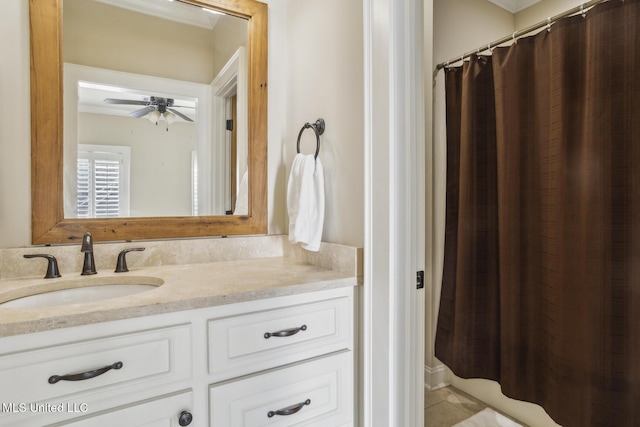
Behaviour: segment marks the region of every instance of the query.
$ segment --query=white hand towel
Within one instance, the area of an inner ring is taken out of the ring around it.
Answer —
[[[320,247],[324,218],[324,181],[322,165],[319,158],[314,160],[314,155],[297,154],[293,161],[288,184],[287,197],[287,202],[289,218],[289,239],[292,244],[300,243],[303,249],[311,251],[318,251]]]

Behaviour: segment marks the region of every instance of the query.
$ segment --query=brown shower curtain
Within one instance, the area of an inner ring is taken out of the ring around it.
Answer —
[[[602,426],[606,427],[640,426],[640,0],[611,0],[592,9],[585,15],[563,19],[537,35],[521,39],[509,48],[497,48],[491,57],[474,56],[463,67],[446,70],[447,188],[444,274],[436,339],[436,356],[462,378],[488,378],[500,383],[504,395],[540,404],[556,422],[566,427]]]

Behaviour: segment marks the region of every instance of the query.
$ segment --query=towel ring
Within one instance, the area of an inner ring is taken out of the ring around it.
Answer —
[[[316,134],[317,144],[314,159],[317,159],[319,153],[320,147],[320,137],[324,132],[325,128],[325,124],[324,119],[320,118],[316,120],[316,122],[312,124],[307,122],[302,128],[299,133],[297,141],[297,153],[300,153],[300,140],[303,133],[305,129],[312,128]]]

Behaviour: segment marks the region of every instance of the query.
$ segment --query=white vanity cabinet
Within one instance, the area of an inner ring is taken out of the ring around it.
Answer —
[[[302,425],[324,427],[353,425],[354,392],[353,322],[354,316],[352,288],[274,300],[265,300],[247,310],[210,319],[208,323],[209,351],[209,370],[212,379],[217,380],[209,388],[210,427],[245,427]]]
[[[174,426],[219,427],[307,425],[328,427],[353,425],[354,409],[354,288],[347,287],[266,298],[215,306],[0,338],[0,425],[32,426],[65,425],[78,427],[125,426]]]

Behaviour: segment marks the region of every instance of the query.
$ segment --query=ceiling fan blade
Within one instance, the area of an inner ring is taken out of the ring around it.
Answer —
[[[150,103],[147,101],[129,100],[121,99],[117,99],[108,98],[104,99],[104,103],[110,104],[131,105],[147,105]]]
[[[191,122],[193,122],[193,120],[180,112],[171,108],[167,108],[167,110],[178,116],[186,121]]]
[[[136,118],[138,118],[142,117],[155,110],[155,108],[151,106],[147,106],[147,107],[137,110],[133,112],[129,113],[129,116]]]
[[[167,98],[169,99],[166,99],[166,105],[167,107],[182,108],[188,108],[193,109],[197,108],[195,106],[183,105],[177,105],[175,104],[175,100],[171,98]]]

